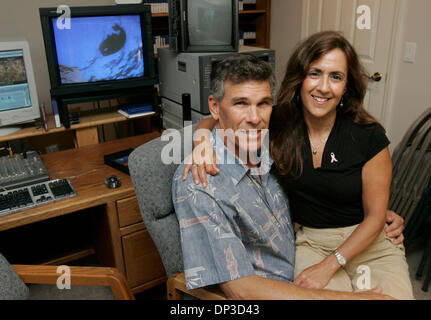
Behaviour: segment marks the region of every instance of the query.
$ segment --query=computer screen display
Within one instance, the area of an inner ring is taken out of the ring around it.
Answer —
[[[70,29],[57,27],[57,18],[51,19],[54,35],[61,84],[68,84],[127,79],[144,76],[145,70],[142,39],[141,16],[137,14],[135,15],[93,16],[85,17],[71,17]]]
[[[5,111],[31,107],[32,105],[30,97],[30,92],[27,77],[22,49],[15,50],[0,51],[0,112]]]
[[[187,7],[189,42],[191,46],[206,46],[229,45],[232,43],[232,35],[233,37],[232,27],[233,9],[231,4],[232,0],[188,0]]]

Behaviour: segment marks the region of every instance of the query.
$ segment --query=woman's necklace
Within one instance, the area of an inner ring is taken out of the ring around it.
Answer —
[[[329,133],[328,135],[319,145],[315,146],[314,145],[312,142],[312,140],[310,136],[310,133],[309,135],[309,139],[312,149],[313,156],[314,155],[316,155],[318,151],[318,150],[322,144],[326,143],[327,140],[329,136]]]
[[[323,125],[322,123],[318,124],[318,127],[320,127],[320,130],[325,130],[325,129],[329,131],[325,139],[320,142],[317,146],[314,145],[312,141],[310,132],[308,124],[307,126],[307,130],[311,147],[312,149],[312,153],[313,155],[317,155],[318,151],[321,146],[325,144],[328,139],[330,135],[332,130],[335,123],[336,117],[334,117],[332,123],[331,121],[331,125]]]

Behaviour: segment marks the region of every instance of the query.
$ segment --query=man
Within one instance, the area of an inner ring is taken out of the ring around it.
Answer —
[[[269,173],[272,161],[267,154],[267,146],[264,142],[272,110],[274,87],[275,83],[272,71],[269,65],[255,57],[246,55],[236,55],[219,63],[213,72],[209,105],[211,114],[216,123],[217,129],[226,131],[233,130],[235,136],[213,130],[211,137],[220,169],[218,175],[208,177],[208,187],[196,185],[190,175],[184,182],[183,177],[184,164],[178,167],[173,182],[173,200],[180,226],[185,272],[188,290],[218,283],[228,298],[241,299],[384,299],[390,297],[379,294],[379,289],[360,293],[353,293],[324,290],[305,289],[292,284],[295,253],[294,233],[286,196],[273,175]],[[226,164],[226,159],[237,159]],[[261,150],[261,154],[257,157],[257,150]],[[247,143],[250,139],[255,143]],[[260,157],[260,162],[254,161]]]

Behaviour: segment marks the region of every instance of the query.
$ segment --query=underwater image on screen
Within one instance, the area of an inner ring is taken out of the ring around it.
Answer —
[[[62,29],[57,26],[57,19],[52,19],[56,48],[61,80],[62,84],[115,80],[144,76],[144,63],[140,16],[135,14],[125,16],[71,17],[70,29]]]

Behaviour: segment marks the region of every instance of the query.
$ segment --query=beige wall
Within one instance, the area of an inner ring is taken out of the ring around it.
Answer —
[[[271,0],[271,23],[270,30],[271,34],[270,41],[270,47],[276,51],[276,75],[279,84],[282,80],[288,60],[295,46],[300,39],[301,31],[301,18],[302,10],[301,1],[297,0]]]
[[[431,26],[431,20],[428,15],[431,11],[431,1],[427,0],[403,0],[405,3],[405,11],[402,22],[401,45],[398,53],[397,66],[395,76],[395,88],[390,107],[388,133],[390,139],[392,143],[391,148],[393,149],[401,140],[405,132],[413,121],[431,105],[428,99],[431,83],[431,38],[430,34]],[[405,42],[413,42],[417,43],[416,61],[412,63],[403,62],[404,50]]]
[[[0,41],[4,39],[11,40],[27,40],[29,43],[38,94],[40,102],[45,102],[46,106],[50,109],[50,88],[48,71],[41,27],[39,12],[39,7],[56,7],[62,4],[67,4],[71,6],[109,5],[115,4],[115,0],[22,0],[1,0],[0,5]]]

